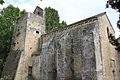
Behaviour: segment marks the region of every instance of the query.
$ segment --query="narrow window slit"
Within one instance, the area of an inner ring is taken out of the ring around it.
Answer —
[[[32,76],[32,66],[28,66],[28,76]]]

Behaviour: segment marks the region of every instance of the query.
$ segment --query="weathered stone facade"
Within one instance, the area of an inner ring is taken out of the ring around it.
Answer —
[[[3,75],[10,75],[15,78],[13,79],[16,80],[120,80],[120,75],[119,77],[120,71],[120,60],[118,52],[115,50],[115,46],[113,46],[109,41],[109,37],[108,39],[109,34],[113,34],[114,36],[114,31],[110,23],[106,14],[107,13],[102,13],[97,15],[78,22],[71,24],[64,28],[53,32],[47,33],[45,33],[45,26],[44,15],[40,16],[41,14],[38,14],[39,9],[38,6],[35,13],[36,14],[28,13],[17,21],[15,32],[14,35],[17,35],[20,31],[20,33],[17,37],[13,36],[13,43],[16,43],[12,48],[13,51],[19,50],[22,52],[18,54],[21,56],[13,61],[10,60],[9,56],[6,62],[6,67],[4,68]],[[13,65],[16,65],[15,69],[10,65],[7,64],[10,63]],[[17,59],[18,65],[16,62]],[[34,15],[37,14],[39,15]],[[10,68],[7,67],[9,66]]]
[[[14,32],[12,45],[11,47],[11,56],[18,55],[16,54],[20,55],[18,60],[18,57],[17,60],[18,61],[14,60],[14,58],[16,59],[17,56],[14,57],[13,60],[10,59],[13,57],[8,57],[6,63],[2,76],[7,75],[11,75],[13,77],[14,75],[14,80],[27,80],[28,78],[28,74],[29,66],[30,68],[32,64],[32,60],[31,59],[33,55],[35,55],[39,54],[38,51],[39,51],[38,46],[38,42],[41,35],[45,33],[45,23],[44,18],[35,14],[30,13],[26,13],[23,17],[19,18],[16,24]],[[15,53],[15,55],[12,51],[19,51],[22,53]],[[12,65],[13,67],[14,65],[18,67],[16,67],[11,69]],[[16,61],[18,63],[15,63]],[[12,64],[9,64],[10,63]]]
[[[41,60],[41,69],[40,73],[41,77],[41,80],[50,80],[48,79],[55,80],[55,79],[62,80],[71,80],[76,79],[74,80],[85,79],[83,80],[91,79],[96,80],[96,67],[95,54],[94,37],[94,33],[93,35],[94,28],[96,25],[96,20],[95,22],[93,18],[93,22],[88,23],[75,26],[71,28],[65,29],[67,30],[56,31],[52,33],[48,34],[42,35],[42,43]],[[56,73],[56,77],[55,75]]]

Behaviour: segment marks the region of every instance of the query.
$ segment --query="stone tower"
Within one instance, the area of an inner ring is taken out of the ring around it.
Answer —
[[[44,16],[43,14],[43,10],[41,8],[37,7],[34,12],[34,14],[32,13],[26,13],[25,15],[18,19],[17,23],[16,24],[13,37],[11,53],[15,52],[14,53],[16,54],[11,54],[8,58],[6,62],[5,69],[4,67],[3,75],[10,75],[15,78],[13,79],[15,80],[27,80],[28,77],[30,73],[29,74],[29,69],[31,69],[32,62],[31,58],[32,60],[32,55],[37,55],[39,50],[38,49],[38,45],[40,36],[45,33],[45,22],[43,16]],[[10,61],[11,56],[15,55],[13,60]],[[14,68],[10,69],[12,68],[9,69],[9,66],[10,68],[11,66]],[[16,64],[18,63],[18,65],[16,65]],[[10,66],[9,64],[10,62]],[[12,65],[13,65],[14,65],[13,67]],[[15,65],[17,66],[15,67]],[[14,74],[11,74],[12,73]]]
[[[27,79],[30,73],[28,73],[28,72],[31,67],[31,59],[32,55],[37,54],[38,48],[38,42],[41,35],[45,33],[45,23],[44,23],[45,21],[43,19],[43,15],[42,13],[39,17],[40,12],[38,11],[39,14],[36,13],[36,14],[27,13],[25,16],[26,16],[26,18],[24,17],[25,19],[21,21],[26,22],[26,24],[23,24],[25,29],[24,30],[25,34],[22,35],[25,35],[24,39],[25,41],[23,42],[25,43],[20,45],[24,45],[24,52],[25,53],[21,54],[21,56],[18,66],[15,78],[15,80],[26,80],[26,77]],[[21,24],[23,22],[20,22],[20,26]],[[16,25],[19,26],[19,23]],[[39,9],[38,6],[37,9]]]

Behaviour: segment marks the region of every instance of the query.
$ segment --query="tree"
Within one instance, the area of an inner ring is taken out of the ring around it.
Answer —
[[[0,4],[3,4],[5,2],[2,0],[0,0]]]
[[[120,0],[108,0],[106,4],[106,8],[112,7],[111,8],[116,10],[118,10],[116,11],[120,13]],[[119,16],[119,20],[117,22],[117,26],[120,30],[120,14]]]
[[[54,9],[50,7],[46,7],[45,9],[45,13],[46,25],[46,32],[49,32],[59,28],[63,27],[67,25],[65,21],[62,21],[62,23],[60,23],[60,18],[57,10]]]
[[[18,18],[24,14],[25,12],[25,10],[21,11],[20,10],[20,9],[13,6],[14,5],[10,5],[8,6],[2,10],[0,17],[0,61],[1,59],[0,65],[0,69],[2,69],[1,64],[3,65],[3,63],[5,60],[10,50],[11,43],[13,31],[15,22],[17,19]]]
[[[68,24],[64,21],[63,20],[60,24],[60,27],[66,27],[67,25]]]

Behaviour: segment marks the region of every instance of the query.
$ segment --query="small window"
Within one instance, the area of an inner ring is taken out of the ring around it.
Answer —
[[[39,34],[39,31],[36,31],[37,34]]]
[[[28,66],[28,76],[31,76],[32,74],[32,66]]]
[[[109,30],[107,27],[107,33],[108,39],[110,35]]]
[[[115,80],[115,70],[113,68],[112,72],[113,78],[112,80]]]
[[[38,15],[40,15],[40,12],[38,12]]]

